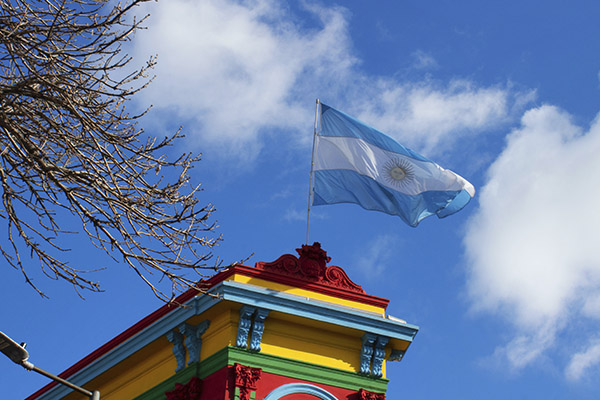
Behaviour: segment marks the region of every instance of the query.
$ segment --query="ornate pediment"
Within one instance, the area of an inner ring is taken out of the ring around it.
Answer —
[[[299,280],[313,283],[317,283],[348,291],[364,294],[365,292],[362,287],[352,282],[343,269],[338,266],[328,266],[326,265],[331,259],[321,247],[320,243],[316,242],[312,245],[302,245],[302,247],[295,250],[299,253],[299,258],[291,254],[286,254],[271,262],[260,262],[256,263],[256,268],[261,270],[268,271]]]

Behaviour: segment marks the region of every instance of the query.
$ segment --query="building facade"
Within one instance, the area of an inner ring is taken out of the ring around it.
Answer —
[[[386,315],[388,300],[368,294],[359,286],[352,282],[341,267],[326,264],[331,260],[316,242],[297,249],[298,256],[287,254],[272,262],[259,262],[253,267],[241,265],[232,267],[199,284],[209,294],[197,295],[196,291],[188,291],[177,299],[184,307],[165,305],[107,343],[59,375],[90,390],[99,390],[103,400],[339,400],[384,400],[387,387],[386,362],[401,360],[418,331],[418,327]],[[82,399],[81,395],[55,384],[49,384],[30,396],[27,400]]]

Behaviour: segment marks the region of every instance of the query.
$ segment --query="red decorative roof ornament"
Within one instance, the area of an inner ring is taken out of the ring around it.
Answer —
[[[325,276],[326,264],[331,261],[331,257],[328,257],[326,251],[323,250],[319,242],[314,242],[313,245],[302,245],[300,249],[295,249],[300,256],[299,261],[300,268],[307,277],[317,278]]]
[[[297,251],[300,257],[289,254],[283,255],[273,262],[260,262],[256,263],[256,268],[262,270],[272,272],[297,279],[321,284],[341,289],[364,294],[365,292],[362,287],[352,282],[343,269],[337,266],[328,266],[326,265],[331,259],[321,247],[320,242],[314,242],[313,245],[302,245]]]

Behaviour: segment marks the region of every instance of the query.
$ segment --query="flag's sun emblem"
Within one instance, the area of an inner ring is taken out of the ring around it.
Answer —
[[[414,177],[414,168],[411,163],[403,159],[395,158],[388,161],[384,166],[384,176],[387,182],[393,185],[402,186],[410,183]]]

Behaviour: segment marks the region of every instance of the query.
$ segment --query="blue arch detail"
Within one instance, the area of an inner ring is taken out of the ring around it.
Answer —
[[[292,383],[283,385],[277,388],[267,395],[263,400],[279,400],[280,398],[289,394],[296,394],[298,393],[309,394],[323,400],[339,400],[333,395],[327,391],[321,388],[314,385],[302,383]]]

